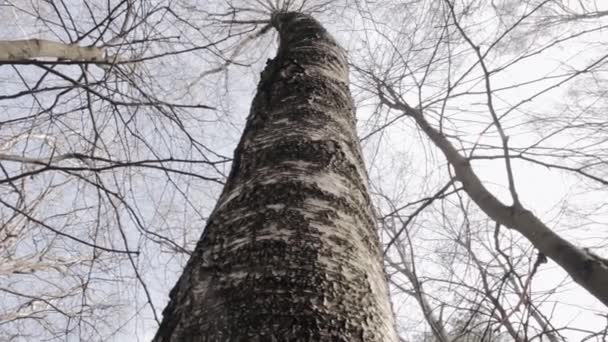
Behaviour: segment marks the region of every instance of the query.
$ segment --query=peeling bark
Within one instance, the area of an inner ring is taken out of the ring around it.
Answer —
[[[388,294],[387,280],[382,265],[382,255],[367,187],[367,178],[356,133],[352,100],[348,87],[348,71],[344,52],[320,24],[308,16],[297,13],[276,13],[271,22],[280,34],[280,47],[276,57],[268,62],[262,74],[242,138],[236,150],[232,169],[222,194],[202,236],[180,279],[170,294],[170,302],[163,313],[164,317],[154,341],[342,341],[397,342]]]

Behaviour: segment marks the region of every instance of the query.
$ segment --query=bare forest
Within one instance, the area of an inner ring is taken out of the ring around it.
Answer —
[[[315,272],[291,274],[289,280],[339,291],[339,318],[354,323],[331,341],[405,342],[608,341],[608,2],[589,0],[0,0],[0,341],[184,341],[195,330],[175,317],[213,323],[217,333],[199,341],[330,341],[319,335],[302,336],[300,331],[269,332],[261,328],[267,321],[248,321],[239,338],[221,333],[234,311],[255,317],[265,310],[249,299],[247,291],[272,292],[255,274],[273,274],[275,283],[284,265],[311,265]],[[225,280],[198,299],[196,286],[216,276],[229,262],[239,281]],[[324,223],[334,249],[325,253],[309,248],[328,245],[315,239],[303,222]],[[272,232],[257,228],[247,255],[227,253],[247,244],[241,228],[257,222],[272,226]],[[231,296],[243,295],[237,309],[206,309],[222,305],[229,284]],[[286,304],[283,289],[271,295],[289,312],[300,310],[298,299]],[[305,247],[276,244],[303,230]],[[339,287],[344,276],[369,287],[350,291]],[[292,51],[310,51],[310,41],[326,49],[293,57]],[[323,319],[311,324],[321,330],[335,321]],[[314,299],[330,306],[329,291]],[[318,212],[301,213],[313,204]]]

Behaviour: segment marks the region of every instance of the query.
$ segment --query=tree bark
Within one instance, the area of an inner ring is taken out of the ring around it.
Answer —
[[[46,58],[44,57],[58,58],[75,61],[104,61],[104,49],[96,47],[88,47],[40,39],[29,39],[27,40],[16,40],[8,41],[0,40],[0,62],[12,62],[28,60],[35,58]]]
[[[345,53],[318,22],[305,14],[280,12],[273,15],[272,24],[280,36],[280,46],[276,57],[268,62],[262,74],[242,138],[236,150],[231,173],[203,234],[180,279],[170,294],[170,302],[164,311],[164,317],[154,341],[344,341],[397,342],[379,241],[367,187],[367,178],[356,133],[352,99],[348,87],[348,72]]]

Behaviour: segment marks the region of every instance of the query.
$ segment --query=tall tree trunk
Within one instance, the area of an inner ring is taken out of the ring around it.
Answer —
[[[280,35],[280,46],[276,57],[268,62],[262,74],[242,138],[236,150],[232,170],[204,233],[175,288],[171,291],[169,303],[154,341],[345,341],[388,342],[397,341],[374,216],[367,189],[367,178],[356,133],[352,100],[348,87],[348,71],[344,52],[318,22],[305,14],[285,12],[273,15],[272,24]]]

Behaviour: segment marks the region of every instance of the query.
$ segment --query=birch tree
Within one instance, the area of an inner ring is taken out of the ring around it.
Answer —
[[[315,19],[301,13],[279,11],[272,14],[271,24],[279,33],[280,43],[276,57],[268,62],[262,74],[242,138],[235,153],[232,170],[204,233],[171,296],[155,341],[345,341],[396,341],[394,326],[373,211],[367,189],[367,177],[356,133],[352,100],[349,93],[346,55],[329,34]]]
[[[202,242],[218,247],[216,214],[224,216],[244,178],[269,161],[253,158],[244,141],[256,144],[262,136],[280,143],[284,137],[269,137],[270,126],[293,138],[302,132],[272,120],[258,131],[261,117],[274,111],[250,110],[249,102],[261,77],[261,93],[268,94],[268,79],[310,76],[309,67],[298,59],[289,62],[288,73],[273,74],[280,51],[260,77],[279,42],[270,13],[289,10],[313,15],[345,49],[351,75],[344,79],[344,65],[331,72],[352,90],[363,159],[349,159],[362,180],[369,174],[367,219],[375,212],[381,252],[388,274],[397,330],[401,340],[460,341],[468,334],[475,339],[602,341],[608,330],[600,284],[584,274],[601,274],[606,247],[606,108],[606,5],[598,1],[526,0],[466,1],[354,0],[204,0],[4,1],[0,6],[0,217],[0,340],[150,340],[158,330],[169,293],[189,259],[198,260],[207,254],[195,246],[206,226]],[[335,154],[319,153],[314,161],[331,159],[330,167],[300,176],[299,180],[342,167],[333,163],[358,152],[353,128],[349,127],[351,146],[335,145]],[[193,263],[175,289],[167,312],[179,322],[190,271]],[[328,100],[317,94],[334,88],[296,90],[311,93],[305,108],[319,109]],[[260,199],[262,217],[294,211]],[[305,127],[323,141],[336,126],[322,127],[314,122]],[[534,221],[552,239],[539,239],[522,219]],[[233,151],[247,124],[247,132],[236,152],[241,162],[231,166]],[[311,151],[305,143],[292,152],[300,157]],[[309,164],[284,162],[299,170],[315,168]],[[164,322],[158,336],[179,326]],[[257,97],[251,109],[264,100]]]

